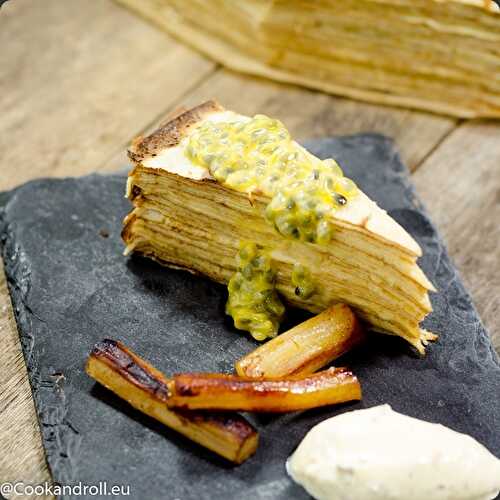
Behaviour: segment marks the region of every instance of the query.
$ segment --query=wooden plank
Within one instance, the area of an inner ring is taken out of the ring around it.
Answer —
[[[212,97],[217,98],[224,106],[245,114],[264,113],[282,120],[295,138],[305,139],[336,135],[350,134],[367,131],[381,133],[394,138],[405,162],[410,168],[414,168],[436,144],[456,126],[455,119],[420,112],[363,103],[337,97],[291,85],[282,84],[254,77],[248,77],[226,70],[220,70],[208,78],[182,102],[187,105],[192,105]]]
[[[457,120],[421,112],[368,104],[349,100],[294,86],[242,75],[221,68],[210,76],[199,86],[179,100],[176,105],[193,106],[207,99],[215,98],[227,108],[246,114],[264,113],[282,120],[295,138],[304,139],[369,131],[381,133],[394,138],[405,162],[413,170],[456,125]],[[104,163],[101,168],[108,171],[121,167],[129,163],[124,151],[117,151],[115,155]],[[148,133],[164,118],[160,118],[140,133]],[[173,106],[164,109],[164,115],[171,111]]]
[[[50,476],[47,468],[30,386],[28,381],[24,358],[22,353],[3,270],[3,265],[0,258],[0,337],[2,341],[2,348],[0,352],[0,378],[1,382],[0,393],[0,442],[3,450],[0,456],[0,482],[8,481],[13,482],[22,481],[27,484],[40,484],[45,481],[50,481]]]
[[[192,104],[213,96],[227,106],[249,114],[263,112],[280,117],[297,137],[303,138],[352,133],[364,130],[376,131],[394,136],[408,164],[416,167],[425,157],[455,126],[455,120],[420,113],[357,103],[294,87],[242,76],[222,70],[197,87],[214,69],[214,65],[107,1],[87,2],[47,0],[43,3],[19,0],[3,5],[0,17],[0,43],[9,49],[0,53],[0,108],[2,115],[0,126],[1,190],[40,175],[76,175],[100,168],[122,166],[124,162],[122,150],[129,139],[152,125],[179,103]],[[0,357],[0,380],[5,381],[0,388],[0,432],[3,454],[0,458],[0,477],[34,483],[49,479],[43,456],[30,390],[5,287],[5,279],[0,276],[0,335],[4,341]],[[16,440],[12,434],[12,428],[16,428]]]
[[[2,5],[0,16],[0,190],[7,189],[35,177],[59,175],[77,175],[92,171],[138,130],[144,128],[159,113],[212,71],[214,65],[189,49],[178,44],[126,10],[107,0],[91,2],[47,0],[40,2],[19,0]],[[32,397],[3,273],[0,268],[0,336],[2,343],[0,354],[0,441],[2,448],[0,459],[0,481],[23,481],[33,485],[50,479],[41,443]]]
[[[468,122],[456,129],[422,165],[413,176],[419,194],[426,205],[448,244],[449,251],[461,273],[466,284],[472,295],[481,317],[492,337],[496,350],[500,353],[500,303],[498,299],[500,295],[500,210],[500,125],[493,123]]]
[[[36,176],[71,175],[89,172],[115,152],[117,145],[145,126],[160,112],[213,70],[214,64],[153,28],[146,22],[108,0],[96,2],[45,0],[41,2],[18,0],[4,4],[1,15],[0,46],[4,48],[0,53],[0,107],[2,114],[0,125],[1,189],[6,189]]]

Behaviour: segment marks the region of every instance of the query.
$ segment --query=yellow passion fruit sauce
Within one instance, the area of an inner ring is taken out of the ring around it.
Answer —
[[[312,296],[315,290],[315,286],[312,279],[311,275],[308,269],[300,264],[295,264],[292,271],[291,280],[292,283],[295,287],[295,295],[296,295],[304,299],[307,299]]]
[[[207,121],[194,130],[188,141],[185,154],[191,161],[208,169],[213,177],[222,184],[238,191],[250,194],[254,192],[263,193],[271,199],[265,210],[265,218],[282,236],[310,243],[325,244],[331,239],[332,227],[326,216],[350,201],[357,193],[357,188],[353,181],[343,176],[342,170],[333,159],[319,160],[292,141],[289,133],[281,122],[263,115],[257,115],[251,119],[222,122]],[[237,260],[238,270],[230,281],[227,311],[233,318],[236,327],[249,331],[256,339],[261,340],[276,335],[284,309],[274,290],[274,280],[270,257],[254,245],[244,244],[240,250]],[[308,272],[301,266],[295,266],[292,276],[297,295],[307,298],[315,292]]]
[[[237,264],[237,270],[228,283],[229,296],[226,306],[226,313],[232,316],[236,328],[249,331],[255,339],[262,340],[276,335],[285,311],[284,307],[277,294],[274,282],[274,273],[269,255],[252,242],[245,242],[240,245],[240,249],[236,258]]]

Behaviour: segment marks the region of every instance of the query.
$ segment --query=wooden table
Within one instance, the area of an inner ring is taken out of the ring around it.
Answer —
[[[146,22],[108,0],[81,1],[75,0],[16,0],[5,3],[0,12],[0,190],[8,189],[39,176],[73,176],[95,171],[106,172],[128,164],[124,151],[132,137],[150,129],[170,111],[180,105],[191,105],[214,96],[225,106],[249,114],[264,112],[285,122],[293,136],[301,139],[374,130],[394,138],[404,160],[413,172],[414,183],[447,242],[450,253],[459,268],[498,350],[500,343],[500,124],[480,121],[465,121],[413,111],[360,103],[296,87],[232,73],[176,42]],[[17,480],[33,483],[49,480],[25,366],[3,274],[0,269],[0,416],[0,481]]]

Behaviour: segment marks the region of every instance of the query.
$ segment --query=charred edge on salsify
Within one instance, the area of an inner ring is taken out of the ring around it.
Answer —
[[[191,410],[180,408],[176,408],[175,413],[182,418],[189,420],[190,423],[201,423],[210,424],[218,427],[225,432],[231,432],[231,434],[238,437],[238,440],[242,441],[253,435],[257,434],[256,428],[241,416],[237,413],[230,411],[220,411],[216,412],[212,411],[203,411]]]
[[[118,341],[105,339],[94,346],[91,356],[104,362],[122,376],[135,385],[146,391],[156,398],[163,402],[171,395],[166,383],[161,380],[154,374],[149,372],[147,363],[136,356]],[[176,409],[175,413],[187,423],[209,424],[219,427],[225,434],[229,431],[241,441],[257,434],[257,430],[240,415],[221,412],[204,412]]]
[[[240,377],[235,375],[207,376],[207,374],[191,374],[175,375],[174,380],[175,394],[181,397],[194,397],[206,392],[217,389],[230,392],[236,390],[248,391],[255,397],[266,398],[271,397],[275,398],[281,396],[286,397],[287,393],[283,390],[296,387],[308,388],[321,387],[323,382],[330,382],[334,380],[341,382],[348,381],[356,382],[357,378],[349,369],[342,367],[333,367],[321,372],[305,376],[301,375],[282,380],[278,379],[259,379]]]
[[[170,393],[167,384],[150,371],[147,363],[143,361],[132,353],[119,342],[109,339],[106,339],[96,344],[93,349],[91,355],[96,358],[104,362],[110,367],[136,386],[146,391],[157,399],[164,401],[168,398]]]

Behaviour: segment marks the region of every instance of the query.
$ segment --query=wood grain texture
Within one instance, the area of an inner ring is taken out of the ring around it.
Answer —
[[[211,74],[198,86],[186,94],[173,106],[165,107],[165,115],[179,104],[190,107],[208,99],[215,98],[226,108],[245,114],[252,115],[263,112],[271,116],[281,119],[294,137],[302,140],[334,135],[343,135],[361,132],[374,131],[394,138],[405,163],[413,170],[457,124],[457,120],[421,112],[357,102],[290,85],[275,82],[259,78],[242,75],[220,68]],[[99,166],[100,170],[111,171],[129,164],[125,151],[126,143],[122,148],[112,157]],[[143,134],[150,133],[166,117],[158,116],[156,120],[139,133]]]
[[[0,455],[0,482],[8,481],[12,482],[21,481],[30,484],[39,484],[45,481],[50,481],[50,476],[47,468],[30,386],[9,296],[2,263],[0,259],[0,337],[2,341],[2,348],[0,352],[0,447],[2,451]],[[16,498],[27,498],[18,495]]]
[[[415,168],[424,157],[456,124],[456,120],[425,113],[357,102],[290,85],[277,83],[255,77],[247,77],[222,68],[207,79],[184,99],[184,104],[190,106],[214,96],[227,108],[246,114],[264,113],[282,120],[295,138],[306,139],[371,131],[375,131],[394,138],[405,162],[411,168]]]
[[[3,5],[0,14],[0,190],[8,189],[36,177],[78,175],[92,171],[137,131],[143,128],[184,93],[211,72],[215,65],[152,28],[145,22],[107,0],[92,2],[46,0],[42,2],[17,0]],[[0,481],[20,481],[37,484],[50,479],[45,460],[27,374],[2,269],[0,273],[0,336],[2,343],[0,354]]]
[[[496,350],[500,353],[500,156],[500,126],[494,123],[468,122],[457,128],[423,164],[413,176],[418,192],[448,244],[449,252],[460,271],[478,309],[481,317],[492,337]]]
[[[263,111],[284,121],[295,136],[301,139],[373,130],[394,137],[406,163],[414,169],[422,164],[415,177],[423,197],[450,244],[450,249],[472,290],[477,304],[491,330],[498,337],[498,281],[492,276],[498,267],[498,228],[499,206],[498,163],[500,126],[482,124],[464,125],[454,132],[455,120],[417,112],[359,103],[257,78],[251,78],[217,68],[209,62],[109,1],[89,2],[46,0],[42,2],[18,0],[6,3],[0,10],[0,45],[0,69],[0,191],[39,176],[79,175],[97,169],[108,170],[125,165],[124,148],[134,136],[153,127],[171,110],[181,104],[190,105],[214,96],[227,107],[249,114]],[[25,367],[3,274],[0,269],[0,415],[0,481],[17,480],[33,483],[49,480]],[[488,180],[482,202],[466,192],[466,180]],[[462,188],[458,191],[450,172],[457,170],[463,175]],[[467,196],[471,207],[465,216],[466,205],[458,212],[462,196]],[[455,201],[443,199],[443,185],[452,191]],[[458,221],[458,214],[464,214],[463,224]],[[471,163],[478,170],[471,174]]]
[[[0,127],[0,148],[2,159],[2,189],[8,188],[32,178],[35,171],[37,176],[82,174],[95,170],[96,166],[115,153],[117,145],[151,122],[157,114],[173,103],[188,89],[204,78],[215,65],[154,29],[144,21],[107,0],[94,2],[47,0],[40,2],[17,0],[4,4],[1,15],[0,46],[9,49],[0,51],[0,108],[3,112]]]

